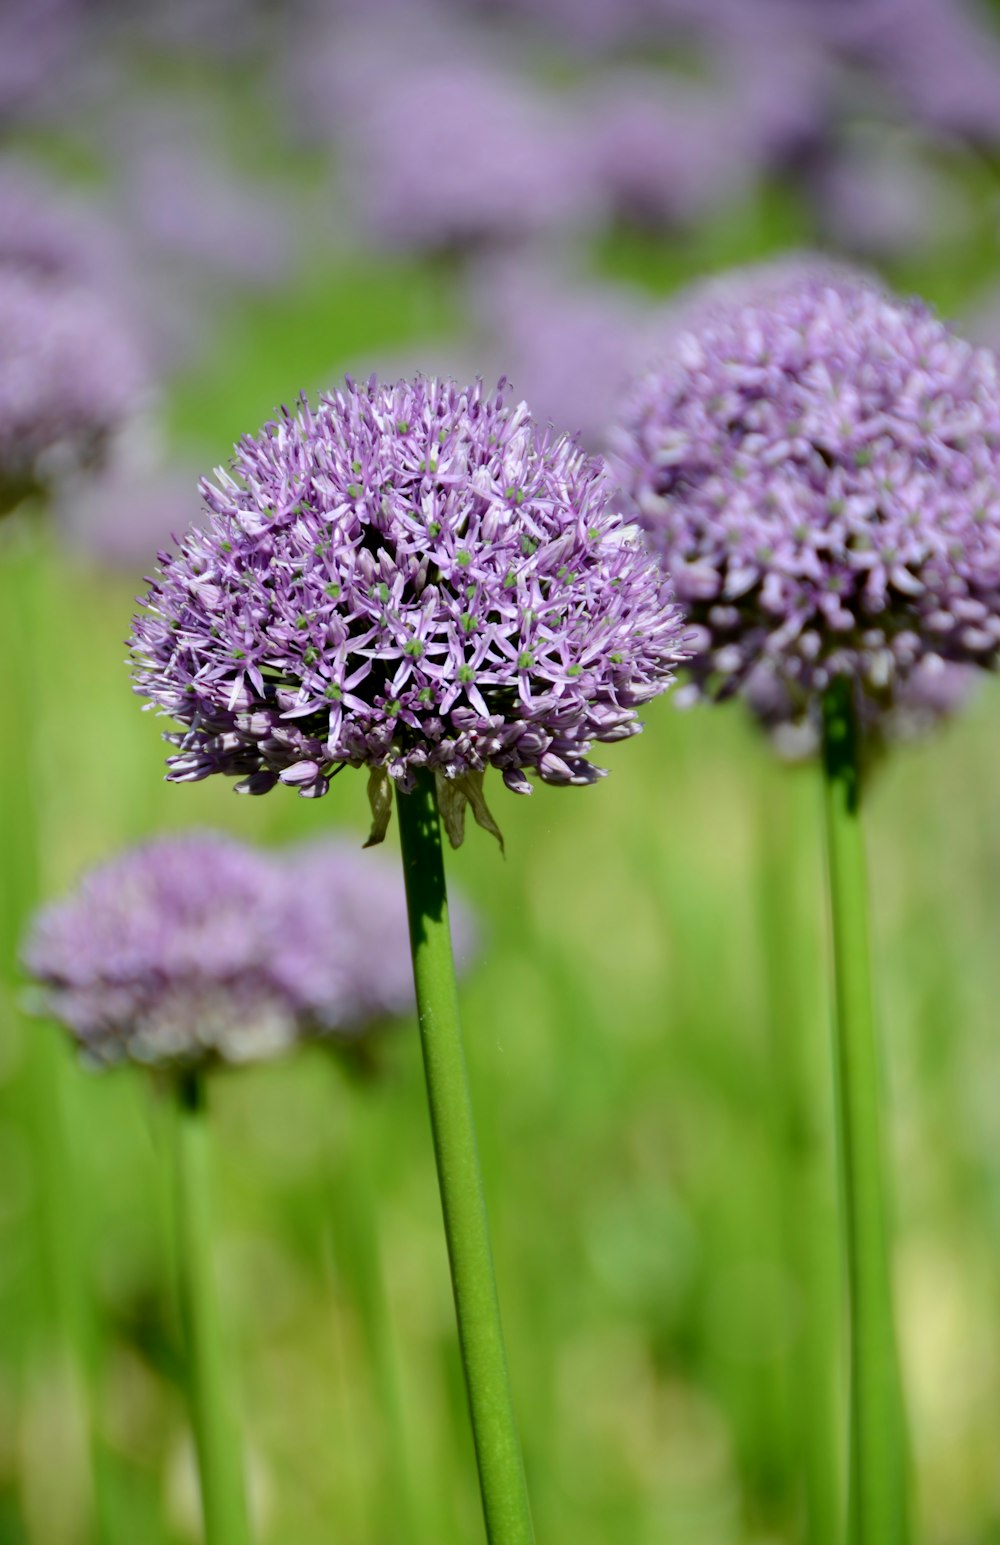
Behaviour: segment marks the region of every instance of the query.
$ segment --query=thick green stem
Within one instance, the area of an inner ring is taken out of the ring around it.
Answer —
[[[893,1314],[887,1207],[881,1127],[879,1059],[873,1012],[863,837],[860,815],[859,740],[851,683],[840,679],[829,687],[824,702],[824,777],[829,880],[836,986],[835,1042],[838,1125],[843,1177],[850,1329],[850,1536],[855,1545],[901,1545],[908,1537],[903,1430],[903,1407]]]
[[[839,1266],[836,1236],[836,1200],[829,1139],[831,1111],[823,1092],[828,1079],[819,1062],[821,1009],[814,1001],[817,943],[810,922],[811,866],[803,858],[813,853],[813,781],[796,771],[777,778],[768,766],[761,822],[759,869],[763,953],[767,992],[781,1233],[787,1272],[795,1292],[797,1331],[790,1358],[791,1446],[805,1506],[804,1535],[810,1545],[835,1545],[841,1537],[835,1386]]]
[[[458,1326],[487,1533],[491,1545],[532,1545],[534,1534],[510,1387],[474,1123],[459,1021],[437,801],[433,774],[420,772],[413,792],[397,799],[417,1001],[429,1105]]]
[[[196,1445],[206,1545],[249,1545],[250,1539],[243,1458],[231,1390],[214,1270],[210,1183],[209,1135],[203,1081],[195,1073],[178,1080],[174,1129],[174,1162],[177,1257],[182,1317],[186,1344],[189,1403]]]

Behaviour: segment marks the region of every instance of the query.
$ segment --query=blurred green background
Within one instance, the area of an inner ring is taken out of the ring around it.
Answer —
[[[803,1305],[796,1283],[795,1177],[812,1164],[811,1215],[829,1295],[838,1291],[826,944],[815,771],[783,766],[737,706],[678,713],[667,699],[649,706],[645,734],[606,753],[611,776],[594,789],[492,795],[508,855],[474,829],[448,872],[482,919],[482,953],[461,992],[513,1378],[540,1540],[552,1545],[754,1545],[802,1538]],[[372,1291],[364,1217],[375,1218],[398,1358],[417,1540],[478,1540],[481,1527],[414,1022],[387,1038],[375,1073],[359,1080],[321,1051],[214,1080],[219,1268],[238,1378],[260,1545],[396,1545],[386,1484],[388,1427],[365,1348],[364,1303]],[[940,736],[899,750],[873,781],[867,814],[879,1008],[891,1124],[897,1282],[921,1538],[942,1545],[1000,1542],[1000,930],[999,690],[989,681]],[[151,833],[211,825],[266,844],[367,826],[364,778],[345,774],[322,802],[235,799],[221,779],[181,788],[164,784],[159,724],[130,693],[124,645],[141,571],[113,571],[24,509],[0,533],[0,694],[6,745],[0,776],[6,992],[0,1050],[0,1545],[73,1545],[86,1540],[86,1477],[64,1378],[47,1342],[46,1276],[35,1225],[44,1201],[29,1043],[49,1030],[18,1015],[11,966],[30,877],[15,814],[27,778],[43,825],[40,894],[58,895],[90,864]],[[65,1080],[79,1225],[103,1328],[103,1424],[113,1456],[117,1538],[132,1545],[178,1545],[197,1537],[196,1489],[184,1409],[161,1155],[163,1110],[147,1081],[127,1070],[97,1077],[68,1066]],[[431,359],[468,338],[467,300],[452,258],[308,241],[287,278],[267,288],[214,282],[209,343],[162,378],[156,410],[163,465],[210,469],[281,403],[382,358]],[[609,222],[584,248],[591,276],[628,282],[653,301],[705,272],[815,243],[815,212],[795,181],[766,173],[691,227],[658,232]],[[207,64],[149,47],[128,54],[131,88],[177,106],[207,97],[241,163],[310,200],[326,185],[320,154],[277,132],[255,60]],[[991,154],[939,152],[969,217],[882,261],[889,278],[955,314],[971,311],[997,277],[1000,197]],[[82,189],[100,189],[102,166],[84,107],[78,120],[29,119],[7,127],[8,151]],[[814,1113],[803,1134],[788,1113],[803,1092]]]

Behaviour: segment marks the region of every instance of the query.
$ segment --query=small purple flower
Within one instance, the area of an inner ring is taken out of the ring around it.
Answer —
[[[5,510],[80,465],[99,461],[114,431],[134,409],[145,387],[145,371],[133,338],[115,309],[93,288],[17,268],[0,266],[0,510]]]
[[[202,485],[211,525],[190,530],[176,555],[166,555],[132,635],[136,689],[186,728],[166,737],[180,749],[169,761],[169,778],[184,782],[217,773],[238,777],[240,791],[262,794],[281,782],[312,798],[326,793],[332,773],[345,765],[369,767],[375,841],[383,836],[391,809],[391,782],[408,792],[417,768],[436,770],[449,836],[457,843],[466,799],[479,820],[492,824],[482,800],[482,774],[494,766],[512,791],[529,793],[528,769],[553,784],[587,784],[602,775],[587,758],[593,741],[616,741],[638,731],[637,708],[667,687],[680,654],[681,626],[663,575],[616,510],[605,468],[571,441],[535,426],[524,404],[510,406],[503,393],[423,378],[381,387],[374,378],[302,404],[238,444],[232,471]]]
[[[255,850],[218,834],[197,832],[138,845],[90,872],[71,895],[37,913],[24,949],[25,966],[38,984],[37,1007],[66,1026],[89,1061],[102,1066],[126,1060],[158,1068],[245,1063],[281,1054],[303,1039],[353,1040],[412,1007],[413,990],[404,898],[396,866],[335,840],[284,852]],[[462,905],[455,908],[458,959],[469,958],[473,927]]]
[[[831,678],[849,675],[868,704],[891,710],[923,660],[992,666],[1000,643],[1000,382],[994,357],[956,337],[919,302],[897,300],[863,277],[821,265],[812,272],[799,261],[798,271],[753,272],[715,305],[696,302],[690,331],[678,331],[664,360],[637,382],[616,435],[622,480],[695,625],[696,654],[689,668],[698,692],[722,696],[744,689],[752,674],[765,666],[788,696],[790,720],[807,718]]]

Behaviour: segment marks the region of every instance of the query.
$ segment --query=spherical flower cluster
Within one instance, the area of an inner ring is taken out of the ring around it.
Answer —
[[[387,247],[453,251],[529,236],[555,227],[577,224],[593,205],[575,123],[555,99],[533,89],[530,82],[506,73],[492,57],[440,57],[429,63],[408,53],[388,55],[380,48],[381,67],[359,110],[361,130],[346,142],[354,147],[356,161],[348,166],[363,224]]]
[[[41,909],[23,951],[27,968],[41,987],[39,1007],[69,1028],[89,1062],[105,1065],[125,1060],[162,1068],[248,1062],[281,1053],[304,1037],[354,1038],[411,1006],[413,995],[404,898],[397,868],[336,839],[286,853],[257,851],[217,834],[201,833],[152,841],[125,852],[91,872],[69,898]],[[458,962],[468,959],[472,929],[464,909],[455,911]]]
[[[703,693],[725,695],[741,689],[757,666],[766,665],[787,693],[790,719],[803,719],[834,676],[850,676],[871,704],[889,710],[919,663],[927,658],[991,666],[1000,644],[1000,382],[994,357],[952,335],[921,303],[894,299],[860,276],[800,266],[786,271],[782,286],[755,277],[748,293],[694,308],[692,330],[674,335],[668,357],[636,383],[616,436],[620,476],[696,627],[692,680]]]
[[[0,510],[8,509],[24,496],[48,484],[57,473],[99,459],[113,432],[133,408],[144,385],[144,370],[132,338],[103,296],[86,286],[17,269],[0,267]]]
[[[423,378],[382,387],[371,378],[288,412],[238,445],[233,471],[202,487],[212,517],[207,529],[191,528],[175,556],[161,555],[162,567],[133,630],[137,690],[185,725],[168,776],[181,782],[220,772],[240,778],[242,791],[262,794],[282,782],[313,798],[326,792],[332,772],[343,765],[369,765],[378,839],[388,818],[390,778],[408,792],[416,768],[435,769],[440,785],[461,789],[481,816],[481,775],[492,765],[514,792],[529,793],[528,769],[553,784],[586,784],[602,775],[587,759],[592,742],[620,740],[638,731],[636,708],[666,688],[680,653],[681,626],[662,573],[614,506],[606,470],[569,440],[535,427],[524,405],[510,406],[502,393]]]

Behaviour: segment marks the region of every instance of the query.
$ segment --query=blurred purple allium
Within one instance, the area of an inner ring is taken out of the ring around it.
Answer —
[[[579,223],[592,209],[591,189],[584,174],[579,132],[571,114],[554,98],[488,59],[453,51],[451,57],[429,63],[404,56],[372,84],[345,145],[348,178],[364,225],[383,244],[408,250],[460,250],[490,242],[505,244],[552,228]]]
[[[90,872],[66,899],[44,907],[36,916],[23,951],[27,969],[40,985],[38,1008],[67,1026],[89,1061],[102,1065],[128,1060],[157,1068],[217,1062],[241,1064],[279,1054],[305,1038],[354,1039],[412,1006],[413,990],[403,889],[396,866],[334,840],[285,852],[255,850],[216,833],[194,833],[154,840],[126,851]],[[456,951],[460,964],[471,952],[472,924],[460,903],[455,912]]]
[[[635,384],[616,435],[621,479],[695,626],[696,653],[688,668],[700,693],[726,695],[741,689],[758,666],[767,665],[789,697],[792,720],[806,718],[831,678],[847,675],[871,704],[891,710],[923,659],[992,666],[1000,641],[1000,386],[995,358],[954,336],[920,302],[895,299],[861,276],[820,266],[813,274],[800,262],[777,288],[759,271],[715,306],[694,304],[691,330],[678,332],[667,355]]]
[[[856,131],[813,169],[809,193],[822,229],[839,250],[867,260],[899,256],[930,245],[943,237],[950,243],[967,235],[973,211],[940,167],[935,167],[924,144],[914,135],[895,133],[884,123]]]
[[[983,674],[976,667],[952,663],[930,654],[918,662],[909,676],[900,682],[891,710],[885,712],[869,696],[859,699],[866,758],[897,743],[908,742],[933,731],[967,707]],[[794,762],[810,759],[819,751],[821,734],[818,714],[804,719],[797,715],[793,696],[771,662],[762,660],[750,671],[741,691],[742,699],[783,760]]]
[[[5,0],[0,7],[0,118],[15,117],[31,111],[57,83],[74,54],[84,7],[79,0]]]
[[[284,971],[282,940],[288,933],[281,888],[269,859],[221,836],[200,834],[155,841],[128,851],[91,872],[72,896],[40,911],[23,952],[27,970],[45,986],[44,1009],[68,1027],[92,1062],[111,1063],[125,1058],[156,1066],[219,1059],[236,1062],[276,1053],[294,1041],[302,1008]]]
[[[164,468],[150,447],[133,444],[141,439],[144,425],[131,425],[126,445],[118,441],[101,476],[88,479],[83,486],[74,481],[57,491],[53,506],[56,519],[69,545],[107,568],[141,576],[149,566],[150,554],[169,542],[175,542],[191,523],[191,505],[200,481],[197,473]]]
[[[109,268],[117,270],[119,255],[111,228],[72,194],[50,182],[26,164],[8,155],[0,157],[0,265],[16,267],[49,278],[59,278],[99,286],[106,276],[113,283],[118,274],[108,275]]]
[[[135,408],[145,386],[145,371],[133,337],[114,307],[95,289],[0,264],[0,510],[8,509],[26,495],[44,488],[71,470],[100,461],[113,432]]]
[[[612,413],[627,379],[645,357],[654,309],[648,299],[621,285],[581,281],[563,272],[519,261],[485,265],[475,290],[475,311],[490,333],[490,352],[501,362],[539,419],[576,435],[592,450],[601,448]]]
[[[740,192],[759,168],[752,163],[754,144],[745,132],[743,117],[730,111],[731,102],[715,90],[658,72],[634,69],[605,78],[586,104],[582,139],[588,154],[587,175],[613,214],[642,226],[691,223]]]
[[[873,69],[880,80],[919,121],[932,128],[994,145],[1000,137],[1000,38],[988,18],[988,8],[960,0],[851,0],[845,4],[815,4],[816,17],[831,45]]]
[[[368,766],[377,841],[391,812],[391,781],[407,792],[418,767],[436,770],[443,803],[456,813],[448,834],[457,842],[466,798],[485,820],[481,783],[486,767],[497,767],[509,789],[530,793],[527,769],[553,784],[589,784],[602,774],[587,758],[593,741],[620,740],[638,731],[637,708],[667,687],[680,654],[681,626],[664,577],[617,511],[605,469],[571,441],[536,427],[524,404],[513,406],[497,391],[423,378],[380,387],[373,378],[302,404],[238,444],[232,471],[202,485],[211,526],[189,531],[176,555],[166,555],[132,634],[136,690],[187,728],[166,738],[180,749],[169,761],[169,778],[182,782],[220,773],[241,778],[240,790],[263,794],[282,781],[309,798],[325,794],[331,774],[343,765]]]
[[[124,215],[135,229],[138,240],[158,262],[169,261],[184,263],[205,276],[219,276],[252,285],[269,285],[286,278],[293,263],[296,224],[291,207],[271,189],[238,176],[213,147],[179,130],[171,115],[153,114],[131,138],[123,179]]]
[[[405,898],[398,865],[378,854],[361,851],[355,841],[340,837],[302,844],[279,853],[291,917],[285,963],[307,1008],[313,1034],[355,1034],[411,1010],[415,1001]],[[459,896],[451,896],[449,910],[454,952],[460,972],[469,964],[476,950],[477,932],[471,912]]]

